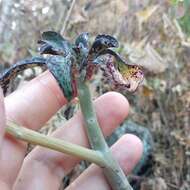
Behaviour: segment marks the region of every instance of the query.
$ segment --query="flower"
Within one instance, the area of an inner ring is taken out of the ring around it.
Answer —
[[[86,81],[91,79],[94,73],[95,68],[102,68],[104,75],[112,86],[117,89],[125,90],[131,92],[135,91],[143,79],[143,74],[140,68],[136,65],[131,65],[120,56],[113,48],[118,47],[118,41],[113,37],[109,35],[98,35],[95,39],[91,46],[89,42],[89,33],[82,33],[76,38],[75,43],[71,43],[65,39],[59,34],[55,32],[51,31],[47,31],[42,34],[42,39],[38,42],[41,46],[39,50],[41,54],[48,54],[46,61],[46,65],[57,81],[63,92],[66,98],[70,101],[73,97],[77,95],[76,81],[79,76],[82,80]]]
[[[105,61],[104,60],[105,64],[102,64],[101,67],[100,67],[103,72],[103,74],[111,86],[113,86],[113,88],[123,92],[125,91],[134,92],[142,81],[143,81],[143,77],[144,78],[142,70],[141,71],[140,67],[133,65],[125,65],[119,66],[123,68],[116,67],[117,63],[114,57],[112,56],[107,56],[107,57]]]

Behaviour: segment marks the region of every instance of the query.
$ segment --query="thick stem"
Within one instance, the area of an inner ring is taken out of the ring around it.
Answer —
[[[78,87],[79,99],[82,112],[83,113],[86,124],[86,128],[88,137],[90,142],[91,147],[96,150],[99,150],[103,151],[108,149],[108,147],[105,141],[104,137],[99,127],[99,125],[97,119],[95,115],[96,115],[91,99],[91,97],[89,89],[85,83],[81,82],[80,83],[80,78],[78,81]]]
[[[99,151],[91,150],[87,148],[67,142],[63,140],[52,137],[47,136],[34,131],[20,126],[10,121],[7,122],[6,132],[11,135],[17,138],[18,139],[23,140],[30,143],[38,145],[54,150],[71,155],[88,161],[94,163],[103,167],[105,164],[102,155]]]
[[[83,80],[79,78],[77,81],[78,93],[79,100],[80,102],[81,110],[83,114],[85,122],[85,125],[89,141],[92,148],[101,152],[103,155],[106,165],[107,166],[103,167],[103,171],[108,181],[108,182],[113,190],[132,190],[132,188],[129,183],[124,173],[115,159],[114,159],[106,142],[98,123],[95,111],[93,105],[89,89],[87,82],[83,82]]]

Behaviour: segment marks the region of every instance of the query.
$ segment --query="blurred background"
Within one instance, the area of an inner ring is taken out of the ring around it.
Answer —
[[[1,72],[19,60],[37,54],[37,42],[42,32],[48,30],[54,30],[59,32],[71,41],[75,39],[77,35],[84,31],[90,33],[92,38],[99,34],[105,33],[113,35],[119,40],[121,49],[121,54],[133,63],[137,63],[144,68],[145,74],[145,79],[143,83],[133,95],[125,94],[129,101],[131,107],[129,117],[130,126],[137,126],[141,129],[148,131],[148,139],[153,138],[154,144],[150,141],[151,151],[147,164],[131,175],[135,189],[146,190],[190,190],[190,79],[190,0],[179,1],[175,0],[90,0],[26,0],[0,0],[0,70]],[[50,133],[57,128],[64,125],[62,124],[71,117],[79,105],[75,104],[63,108],[53,117],[41,131],[44,133]],[[26,70],[12,82],[10,92],[21,86],[43,71],[38,68]],[[101,73],[97,73],[97,75],[92,82],[93,86],[93,93],[95,98],[110,89],[102,79]],[[83,162],[72,171],[70,175],[63,179],[63,183],[60,188],[61,190],[75,179],[89,164]],[[113,135],[122,135],[122,130]]]

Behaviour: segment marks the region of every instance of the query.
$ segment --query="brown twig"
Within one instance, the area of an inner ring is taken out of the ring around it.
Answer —
[[[68,22],[70,17],[75,4],[76,0],[73,0],[71,4],[70,9],[69,9],[63,24],[63,26],[60,33],[61,33],[63,36],[66,30],[66,26],[67,28]]]

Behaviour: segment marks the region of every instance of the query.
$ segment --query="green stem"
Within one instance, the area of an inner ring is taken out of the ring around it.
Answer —
[[[63,140],[48,136],[44,135],[29,129],[19,126],[16,124],[10,121],[7,122],[6,132],[11,135],[17,138],[18,139],[23,140],[30,143],[38,145],[54,150],[64,153],[83,159],[101,166],[104,166],[105,164],[102,155],[99,151],[91,150],[87,148],[67,142]]]
[[[78,81],[79,82],[78,85],[79,98],[81,109],[85,119],[86,125],[87,128],[86,128],[90,143],[91,147],[96,150],[107,150],[108,146],[107,145],[105,142],[104,137],[99,127],[97,119],[95,116],[96,114],[94,108],[92,104],[90,92],[86,84]]]
[[[86,129],[89,141],[92,148],[101,152],[104,158],[106,164],[104,168],[103,166],[103,171],[108,181],[108,182],[113,190],[132,190],[132,188],[129,183],[124,173],[117,162],[113,157],[110,150],[100,129],[95,112],[92,101],[91,96],[87,82],[83,82],[83,80],[79,78],[77,81],[78,95],[82,112],[84,117]]]

